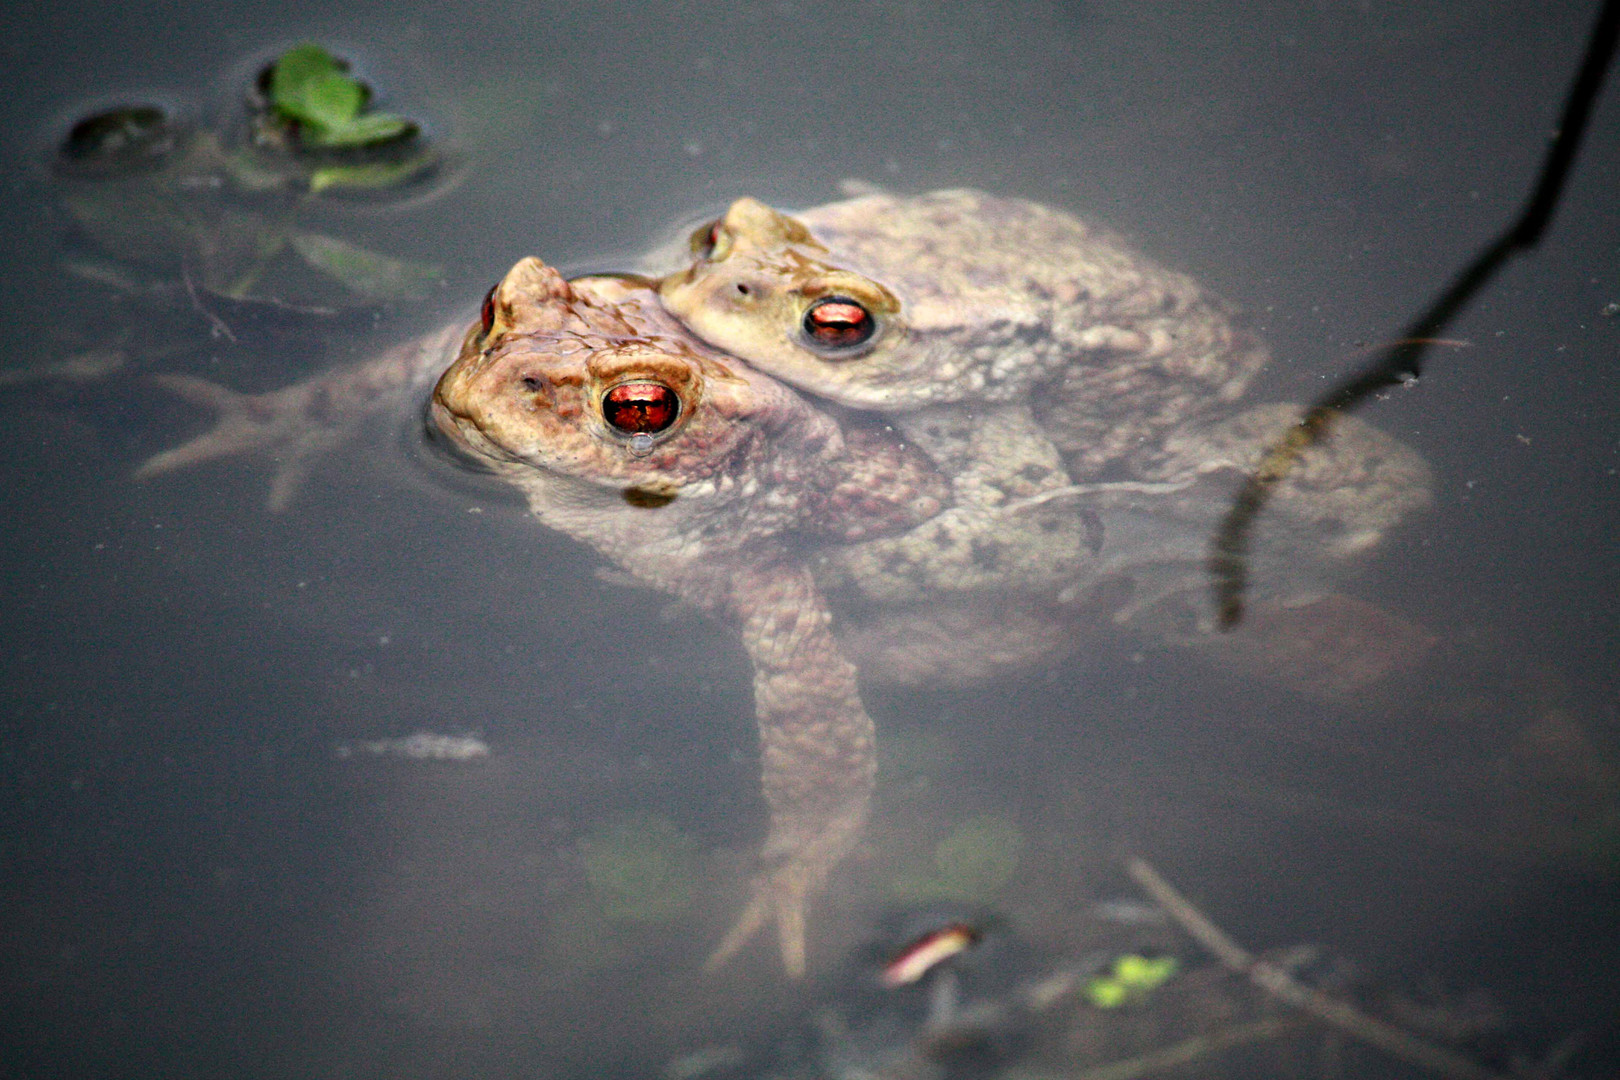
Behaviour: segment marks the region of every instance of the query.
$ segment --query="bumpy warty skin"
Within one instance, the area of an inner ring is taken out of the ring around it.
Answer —
[[[1073,479],[1086,479],[1177,425],[1230,408],[1268,359],[1261,341],[1234,322],[1232,309],[1186,276],[1154,264],[1110,231],[1040,204],[967,190],[948,190],[913,196],[874,193],[815,207],[789,217],[751,199],[738,200],[701,241],[690,265],[667,276],[659,287],[667,305],[702,338],[800,388],[853,407],[899,414],[942,403],[1025,402],[1033,407],[1045,433],[1064,455]],[[855,298],[873,310],[880,327],[871,341],[855,353],[830,356],[807,345],[801,325],[806,307],[829,294]]]
[[[493,330],[468,330],[460,355],[439,380],[433,412],[441,431],[529,494],[536,517],[622,562],[659,557],[625,569],[656,584],[683,588],[687,575],[700,582],[709,563],[781,550],[785,537],[801,547],[805,536],[848,542],[907,529],[937,514],[949,496],[943,481],[925,455],[866,429],[847,433],[836,421],[775,380],[697,343],[663,313],[650,291],[614,278],[580,279],[570,284],[537,260],[524,260],[493,293]],[[602,416],[601,395],[616,384],[657,381],[678,393],[682,406],[676,422],[638,453],[631,439],[612,430]],[[627,492],[667,503],[653,511],[630,504]]]
[[[847,407],[878,412],[908,441],[925,451],[952,482],[953,506],[911,532],[824,554],[817,565],[823,585],[852,602],[873,605],[975,603],[987,609],[1015,595],[1039,603],[1084,597],[1099,581],[1096,529],[1065,491],[1160,444],[1168,433],[1228,411],[1266,358],[1258,342],[1234,328],[1225,307],[1188,278],[1153,264],[1106,230],[1027,201],[956,189],[909,197],[877,192],[787,215],[746,197],[696,236],[688,264],[665,275],[658,285],[665,305],[704,340],[801,389]],[[852,300],[873,316],[875,333],[853,348],[831,348],[812,340],[805,316],[811,307],[834,300]]]
[[[1061,460],[1024,405],[934,406],[895,419],[894,426],[911,443],[928,452],[952,485],[952,505],[908,532],[822,552],[816,564],[823,586],[853,600],[882,605],[929,603],[1016,596],[1031,598],[1050,596],[1087,577],[1091,561],[1084,524],[1070,500],[1053,500],[1014,512],[1030,500],[1069,488],[1070,482]]]

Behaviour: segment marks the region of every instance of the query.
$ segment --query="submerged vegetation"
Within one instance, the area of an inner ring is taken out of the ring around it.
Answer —
[[[936,844],[930,863],[908,869],[895,877],[890,890],[896,900],[909,904],[927,904],[937,902],[981,903],[991,900],[1012,878],[1017,869],[1024,840],[1017,826],[1005,818],[981,814],[964,822]]]
[[[579,847],[586,878],[595,907],[610,921],[643,924],[666,923],[684,914],[693,902],[697,879],[695,841],[662,816],[644,815],[605,824],[581,840]]]

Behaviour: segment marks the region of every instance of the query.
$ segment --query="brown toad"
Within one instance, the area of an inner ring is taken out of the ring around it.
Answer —
[[[1231,309],[1187,276],[1157,266],[1105,229],[1029,201],[949,189],[912,197],[875,192],[816,207],[790,218],[753,199],[738,199],[720,219],[693,235],[691,265],[667,275],[659,286],[666,305],[702,338],[800,388],[848,406],[890,413],[912,434],[918,413],[946,406],[1012,405],[1032,409],[1076,480],[1090,478],[1144,448],[1153,449],[1167,430],[1229,410],[1267,359],[1262,343],[1233,323]]]
[[[696,604],[736,627],[753,665],[765,795],[771,812],[766,871],[746,912],[715,956],[723,960],[771,919],[778,925],[784,963],[792,975],[804,972],[804,904],[850,847],[864,822],[874,777],[873,728],[856,691],[856,671],[832,635],[830,614],[803,558],[785,536],[811,533],[848,541],[922,520],[936,512],[943,492],[923,458],[892,443],[853,436],[780,384],[685,338],[647,290],[608,278],[569,283],[532,259],[519,264],[492,295],[493,313],[467,336],[458,358],[437,383],[431,413],[440,430],[524,492],[538,520],[590,545],[636,577]],[[652,509],[626,505],[626,492],[639,493]]]

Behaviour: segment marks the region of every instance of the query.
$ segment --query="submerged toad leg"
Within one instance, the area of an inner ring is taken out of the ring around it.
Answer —
[[[740,918],[708,960],[708,968],[725,962],[772,920],[776,923],[784,966],[791,977],[800,978],[805,972],[805,912],[812,898],[823,889],[830,870],[851,850],[865,821],[875,778],[874,726],[858,695],[855,667],[843,655],[832,634],[829,613],[807,569],[776,566],[746,571],[733,578],[729,602],[754,668],[755,703],[761,742],[762,786],[770,812],[770,830],[761,854],[765,866],[753,884],[753,896]]]
[[[412,389],[423,385],[454,357],[454,348],[466,328],[458,322],[420,339],[395,346],[362,363],[337,368],[271,392],[254,395],[239,393],[205,379],[179,374],[154,374],[151,382],[216,415],[216,426],[186,442],[150,457],[134,472],[135,479],[145,479],[226,457],[262,451],[273,460],[274,472],[267,507],[280,512],[291,504],[303,479],[318,460],[348,439],[367,418],[400,405]]]

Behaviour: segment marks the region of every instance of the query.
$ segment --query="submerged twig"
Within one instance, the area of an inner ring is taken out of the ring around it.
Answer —
[[[1004,505],[999,512],[1005,514],[1020,513],[1060,498],[1075,498],[1086,495],[1127,493],[1153,495],[1176,493],[1191,486],[1194,480],[1181,480],[1164,482],[1130,481],[1116,481],[1082,484],[1073,484],[1041,492]]]
[[[1413,1064],[1419,1065],[1453,1080],[1510,1080],[1470,1060],[1363,1012],[1348,1003],[1298,981],[1281,967],[1256,958],[1230,937],[1140,858],[1131,858],[1126,867],[1132,879],[1159,904],[1188,933],[1228,968],[1288,1005],[1296,1007],[1355,1038]]]
[[[219,316],[204,305],[189,271],[182,269],[182,280],[192,307],[209,322],[213,337],[223,337],[234,344],[237,340],[229,325]]]
[[[1430,345],[1444,342],[1436,336],[1496,274],[1511,256],[1537,246],[1558,202],[1620,34],[1620,0],[1605,0],[1546,154],[1533,192],[1517,220],[1467,265],[1431,306],[1410,324],[1399,340],[1383,347],[1373,361],[1328,392],[1308,409],[1300,421],[1269,449],[1237,495],[1212,542],[1209,569],[1213,579],[1219,626],[1230,629],[1241,620],[1247,573],[1246,559],[1252,527],[1276,483],[1287,477],[1303,453],[1327,437],[1337,417],[1385,387],[1411,383],[1420,376],[1422,355]]]

